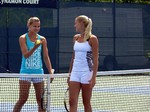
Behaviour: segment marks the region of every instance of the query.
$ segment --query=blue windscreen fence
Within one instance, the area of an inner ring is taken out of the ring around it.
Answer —
[[[99,41],[99,70],[115,70],[130,69],[149,68],[150,66],[150,16],[150,5],[138,4],[99,3],[75,2],[65,2],[54,0],[32,0],[34,2],[32,3],[27,2],[31,0],[27,0],[25,1],[21,0],[16,3],[6,2],[0,4],[0,40],[0,72],[6,72],[5,68],[14,72],[19,72],[20,68],[21,60],[21,52],[19,44],[19,36],[27,32],[27,28],[26,26],[28,18],[32,16],[36,16],[40,18],[41,22],[41,29],[39,34],[45,36],[47,40],[48,44],[49,55],[53,66],[57,72],[68,72],[73,49],[72,42],[73,37],[76,33],[74,27],[74,20],[76,16],[81,15],[86,15],[93,20],[93,28],[92,32],[98,37]],[[44,67],[46,74],[47,72],[45,66]]]

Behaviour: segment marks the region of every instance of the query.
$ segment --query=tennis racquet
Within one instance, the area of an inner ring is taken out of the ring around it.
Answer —
[[[64,97],[64,105],[66,112],[70,112],[69,103],[69,86],[65,92]],[[78,99],[78,110],[83,110],[82,97],[81,91],[80,91]]]
[[[69,86],[65,92],[64,99],[64,106],[67,112],[69,112]]]
[[[43,88],[41,99],[41,107],[44,111],[45,110],[47,109],[48,97],[48,87],[46,83],[46,87]],[[52,69],[52,75],[54,73],[54,69]],[[52,81],[51,82],[52,84]],[[44,85],[45,85],[45,84],[44,83]]]

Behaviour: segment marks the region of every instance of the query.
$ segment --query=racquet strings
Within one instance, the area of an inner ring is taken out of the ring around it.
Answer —
[[[48,89],[47,80],[45,78],[44,83],[44,87],[42,92],[41,103],[41,107],[44,111],[45,110],[47,109],[48,99]],[[54,71],[56,70],[52,69],[52,74],[54,74]],[[51,81],[51,83],[52,83],[52,82]],[[46,86],[46,87],[45,88],[45,86]]]

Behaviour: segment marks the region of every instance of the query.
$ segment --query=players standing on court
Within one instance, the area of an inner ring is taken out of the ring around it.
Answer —
[[[28,31],[28,32],[20,36],[19,41],[20,46],[22,54],[22,61],[21,65],[20,74],[44,74],[44,72],[42,64],[42,56],[48,70],[51,75],[52,73],[52,67],[50,59],[48,53],[47,43],[46,38],[38,34],[38,33],[40,30],[40,21],[38,17],[32,17],[30,18],[29,19],[27,23]],[[45,112],[45,110],[42,110],[41,107],[41,96],[44,85],[43,80],[42,78],[29,78],[21,77],[19,81],[20,88],[19,93],[19,99],[15,105],[14,108],[13,112],[20,112],[22,108],[22,107],[26,102],[28,98],[29,94],[29,91],[31,84],[32,81],[35,90],[36,98],[38,105],[38,112]],[[53,78],[50,79],[53,80]],[[39,40],[41,41],[36,41]],[[44,55],[41,55],[42,54]]]
[[[96,36],[92,34],[92,20],[86,16],[85,15],[81,15],[75,18],[75,23],[74,27],[76,28],[76,32],[79,32],[79,34],[76,34],[73,39],[74,45],[74,50],[70,66],[69,73],[68,83],[69,85],[69,94],[70,94],[69,98],[70,108],[70,112],[77,112],[77,108],[78,98],[80,90],[82,90],[82,96],[84,108],[84,112],[92,112],[92,107],[90,102],[92,94],[92,89],[94,86],[96,82],[96,76],[98,68],[98,59],[99,45],[98,40]]]

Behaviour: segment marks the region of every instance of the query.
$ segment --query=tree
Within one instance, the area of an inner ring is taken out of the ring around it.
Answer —
[[[148,0],[116,0],[116,3],[137,3],[150,4],[150,1]],[[112,2],[112,0],[75,0],[73,1],[78,1],[89,2]],[[64,0],[67,1],[71,1],[73,0]]]

